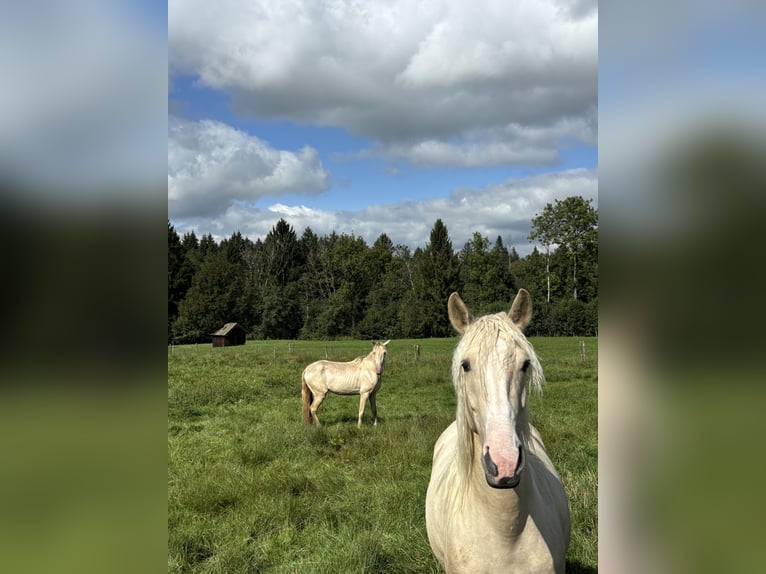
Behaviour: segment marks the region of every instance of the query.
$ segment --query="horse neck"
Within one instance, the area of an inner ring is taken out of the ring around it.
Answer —
[[[472,431],[468,425],[466,417],[461,417],[458,411],[458,444],[455,463],[451,468],[453,484],[458,485],[454,494],[460,498],[460,503],[456,505],[456,509],[472,508],[486,516],[486,520],[493,522],[495,531],[504,533],[513,538],[523,530],[528,512],[529,492],[529,465],[525,470],[519,485],[512,489],[494,489],[487,484],[481,459],[482,445],[478,435]]]
[[[473,454],[466,492],[470,498],[471,504],[478,510],[483,508],[484,520],[493,523],[493,530],[514,537],[521,533],[527,521],[529,496],[527,494],[529,487],[529,468],[525,469],[526,476],[522,476],[520,483],[513,489],[500,489],[492,488],[487,484],[481,459],[481,452],[482,446],[477,435],[473,434]]]

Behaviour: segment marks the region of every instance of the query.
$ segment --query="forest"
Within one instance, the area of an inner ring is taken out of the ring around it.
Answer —
[[[180,236],[168,220],[168,344],[210,342],[212,333],[228,322],[240,322],[251,339],[363,339],[447,337],[453,334],[447,318],[446,302],[451,292],[458,291],[476,316],[508,309],[517,290],[524,287],[533,295],[534,317],[526,332],[532,336],[594,336],[598,328],[598,211],[581,197],[568,197],[548,205],[533,219],[529,239],[537,244],[530,254],[522,258],[498,236],[493,241],[477,232],[460,249],[454,248],[444,221],[436,219],[426,245],[412,251],[408,245],[394,244],[384,232],[369,246],[361,236],[334,233],[320,237],[308,227],[300,234],[281,218],[263,240],[251,241],[237,232],[217,243],[210,233],[199,238],[192,232]]]

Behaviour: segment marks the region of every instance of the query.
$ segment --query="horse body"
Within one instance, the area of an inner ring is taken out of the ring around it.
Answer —
[[[316,412],[328,392],[343,395],[360,394],[360,401],[357,427],[361,427],[363,414],[367,400],[369,399],[373,418],[373,424],[377,426],[376,394],[380,386],[386,355],[386,347],[390,340],[383,343],[373,342],[373,349],[369,354],[347,362],[337,362],[326,360],[320,360],[310,364],[304,370],[302,376],[302,390],[303,418],[306,423],[320,425]]]
[[[463,336],[455,351],[452,368],[457,400],[456,419],[442,434],[435,444],[432,472],[426,498],[426,521],[429,541],[436,557],[448,573],[513,571],[524,572],[563,572],[570,531],[569,509],[564,488],[547,454],[539,433],[528,420],[526,410],[526,382],[538,387],[542,380],[542,370],[531,346],[520,331],[531,319],[531,306],[528,293],[521,289],[509,313],[493,315],[474,320],[457,294],[450,296],[449,310],[451,323]]]

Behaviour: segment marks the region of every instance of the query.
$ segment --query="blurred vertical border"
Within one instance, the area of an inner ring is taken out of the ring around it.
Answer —
[[[761,2],[600,2],[599,9],[599,184],[601,280],[599,342],[599,492],[599,560],[601,572],[756,572],[766,564],[766,546],[761,542],[765,505],[763,440],[766,435],[765,297],[763,256],[766,209],[766,6]]]
[[[0,25],[0,227],[2,251],[0,369],[0,567],[5,572],[149,572],[166,570],[166,284],[167,5],[142,2],[34,0],[4,3]]]

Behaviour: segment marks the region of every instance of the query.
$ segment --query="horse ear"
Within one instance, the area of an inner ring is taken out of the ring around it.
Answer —
[[[529,323],[532,316],[532,304],[531,297],[528,291],[522,288],[518,292],[513,302],[510,310],[508,314],[514,324],[516,324],[522,331]]]
[[[473,320],[473,317],[463,301],[457,292],[453,292],[450,296],[448,302],[448,313],[451,324],[459,333],[463,333]]]

